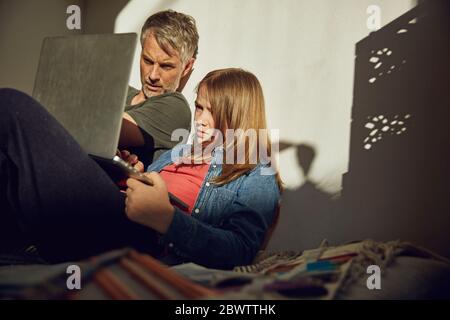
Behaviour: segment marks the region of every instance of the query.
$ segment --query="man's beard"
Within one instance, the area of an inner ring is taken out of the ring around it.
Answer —
[[[163,86],[159,84],[153,84],[160,87],[160,91],[157,92],[149,90],[150,89],[146,88],[146,84],[148,85],[152,85],[145,81],[146,80],[142,81],[142,91],[146,99],[150,98],[149,97],[161,95],[165,93],[174,92],[175,92],[178,87],[179,83],[179,79],[178,81],[173,83],[171,87],[163,87]]]
[[[149,97],[160,95],[166,92],[168,91],[161,87],[161,91],[157,91],[159,92],[152,91],[147,88],[146,89],[145,82],[143,86],[142,84],[142,91],[146,99],[151,98]]]

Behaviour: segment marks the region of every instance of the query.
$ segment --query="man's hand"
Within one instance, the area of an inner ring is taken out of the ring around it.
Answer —
[[[127,197],[125,201],[126,208],[125,209],[126,214],[129,219],[135,222],[149,227],[157,231],[162,234],[166,233],[172,221],[175,210],[173,206],[170,203],[166,185],[158,173],[153,172],[144,174],[153,181],[153,186],[147,185],[135,179],[131,178],[127,180],[127,185],[128,187],[126,191]]]
[[[132,165],[134,168],[140,172],[144,172],[144,166],[142,162],[138,160],[138,159],[137,155],[133,154],[132,154],[127,150],[117,150],[117,151],[116,155],[123,159],[125,161]]]

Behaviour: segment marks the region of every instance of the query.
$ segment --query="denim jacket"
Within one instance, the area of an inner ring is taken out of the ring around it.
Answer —
[[[257,165],[253,170],[222,186],[218,186],[209,182],[220,174],[222,169],[221,161],[223,153],[222,149],[215,149],[209,168],[190,216],[176,207],[172,222],[167,232],[160,239],[160,244],[168,246],[170,254],[175,255],[180,262],[191,261],[211,268],[230,269],[238,265],[246,265],[251,263],[262,245],[266,232],[274,220],[280,196],[280,192],[274,175],[263,175],[262,170],[266,174],[268,170],[273,170],[266,165]],[[180,151],[188,145],[178,145],[172,150],[167,151],[148,167],[147,171],[159,172],[180,157]]]

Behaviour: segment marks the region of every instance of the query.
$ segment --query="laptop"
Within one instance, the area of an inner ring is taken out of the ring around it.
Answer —
[[[61,36],[44,38],[33,93],[33,97],[42,104],[73,137],[83,149],[106,171],[112,176],[117,178],[118,174],[132,177],[151,185],[151,180],[116,155],[132,64],[138,37],[136,33],[126,33],[122,34],[101,34]],[[187,206],[174,196],[170,195],[171,199],[183,207]]]

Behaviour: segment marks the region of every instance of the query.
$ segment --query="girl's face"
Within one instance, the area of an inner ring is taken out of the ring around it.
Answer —
[[[194,119],[195,131],[195,135],[194,139],[199,143],[207,142],[211,140],[215,128],[215,124],[212,113],[210,104],[206,97],[205,91],[203,87],[200,87],[198,91],[197,98],[195,102],[195,114]]]

